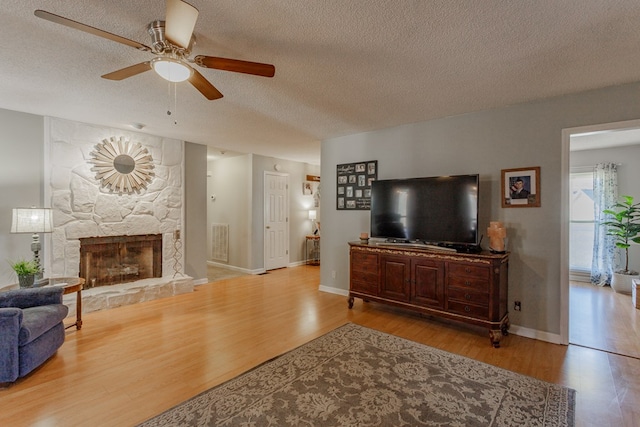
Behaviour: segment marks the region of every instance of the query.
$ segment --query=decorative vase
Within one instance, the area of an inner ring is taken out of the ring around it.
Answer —
[[[633,279],[639,278],[637,275],[628,275],[617,273],[613,273],[611,281],[611,288],[617,293],[627,294],[631,294],[632,292]]]
[[[20,275],[18,276],[19,284],[20,288],[32,288],[34,285],[35,276],[34,274],[30,274],[28,275]]]

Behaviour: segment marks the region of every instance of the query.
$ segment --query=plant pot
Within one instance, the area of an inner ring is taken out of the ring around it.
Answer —
[[[611,283],[611,287],[616,293],[631,294],[632,292],[633,279],[638,278],[638,275],[627,275],[619,273],[613,273]]]
[[[34,285],[35,275],[33,274],[29,274],[31,275],[20,275],[18,276],[19,284],[20,288],[32,288]]]

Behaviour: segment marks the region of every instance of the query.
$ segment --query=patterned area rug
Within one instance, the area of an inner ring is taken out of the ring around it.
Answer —
[[[575,390],[549,383],[353,324],[347,324],[294,350],[265,363],[242,375],[207,391],[147,421],[139,426],[390,426],[574,426]]]

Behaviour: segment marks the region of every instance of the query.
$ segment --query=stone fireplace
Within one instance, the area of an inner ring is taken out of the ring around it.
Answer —
[[[49,117],[46,127],[49,158],[45,160],[45,197],[50,198],[54,225],[53,232],[45,237],[45,270],[48,277],[81,277],[85,279],[85,289],[82,293],[83,309],[85,313],[193,291],[193,278],[184,275],[182,243],[179,238],[180,225],[184,222],[183,214],[184,184],[183,180],[184,142],[177,140]],[[95,171],[96,144],[113,137],[132,141],[147,150],[153,162],[153,179],[140,192],[120,193],[102,185]],[[74,302],[65,296],[73,313]]]
[[[86,279],[85,288],[90,288],[130,282],[150,278],[162,277],[162,234],[148,234],[146,235],[122,236],[112,236],[80,238],[80,276]]]

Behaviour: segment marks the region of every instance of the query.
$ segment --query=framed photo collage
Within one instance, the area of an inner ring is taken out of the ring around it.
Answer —
[[[337,210],[370,210],[371,202],[371,183],[377,179],[377,160],[367,161],[337,165]]]

